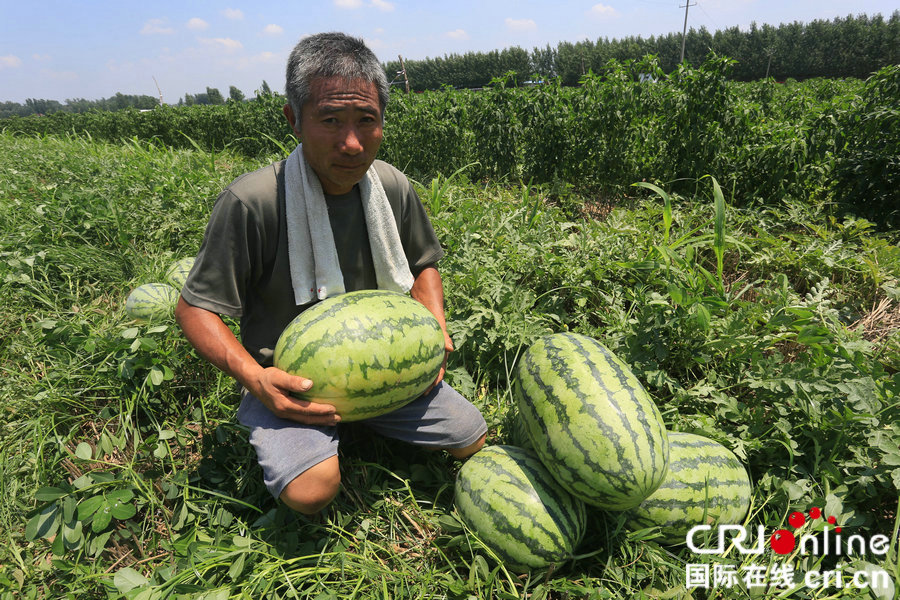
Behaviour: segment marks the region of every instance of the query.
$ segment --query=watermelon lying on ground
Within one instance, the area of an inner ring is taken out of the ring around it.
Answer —
[[[406,404],[421,395],[435,380],[445,357],[445,347],[443,331],[434,315],[421,303],[404,294],[378,290],[361,290],[329,298],[318,303],[297,316],[281,334],[274,351],[274,365],[282,370],[311,379],[314,383],[310,391],[296,395],[305,400],[334,405],[343,421],[354,421],[384,414]]]
[[[460,469],[455,482],[455,504],[463,520],[478,536],[512,571],[523,572],[559,564],[570,559],[583,538],[586,526],[586,509],[584,503],[569,494],[559,486],[538,458],[532,451],[511,446],[500,445],[485,447],[470,458]]]
[[[518,411],[538,456],[565,489],[588,504],[607,510],[625,510],[636,506],[657,489],[665,477],[669,451],[667,435],[659,410],[629,368],[597,340],[570,332],[543,336],[523,353],[516,368],[513,386]]]
[[[729,449],[716,441],[690,433],[669,432],[670,454],[667,474],[661,486],[637,507],[628,512],[630,529],[660,527],[660,542],[667,544],[685,543],[688,530],[697,525],[741,524],[748,512],[752,490],[750,480],[745,467]]]
[[[187,257],[175,261],[168,269],[165,275],[166,281],[176,289],[181,290],[195,261],[195,257]]]
[[[134,319],[146,321],[167,318],[173,315],[180,292],[169,284],[157,282],[140,285],[134,289],[126,299],[125,310],[128,316]]]

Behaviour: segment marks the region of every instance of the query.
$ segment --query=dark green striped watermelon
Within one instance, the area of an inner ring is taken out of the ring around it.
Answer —
[[[188,257],[177,260],[169,267],[166,273],[165,278],[168,283],[177,289],[181,290],[192,268],[195,261],[195,257]]]
[[[335,406],[343,421],[354,421],[384,414],[406,404],[421,395],[435,380],[445,357],[444,334],[436,318],[423,304],[403,294],[378,290],[361,290],[329,298],[316,304],[299,315],[287,326],[277,342],[274,352],[274,365],[282,370],[311,379],[314,385],[308,392],[296,395],[303,399]]]
[[[524,572],[559,564],[571,559],[582,539],[586,528],[586,511],[584,503],[572,496],[559,486],[533,451],[511,446],[487,446],[467,460],[457,475],[455,486],[455,504],[462,519],[491,550],[513,571]]]
[[[669,432],[670,452],[668,471],[662,485],[636,508],[628,511],[630,529],[659,527],[661,534],[659,541],[666,544],[683,544],[689,529],[697,525],[741,524],[749,509],[752,490],[749,477],[744,466],[730,450],[716,441],[690,433]]]
[[[513,386],[517,407],[533,446],[543,462],[564,488],[587,503],[608,510],[624,510],[637,506],[661,484],[666,472],[669,451],[666,431],[659,410],[629,368],[602,344],[590,337],[569,333],[543,336],[523,353],[516,368]]]
[[[145,321],[168,318],[174,315],[174,311],[179,295],[179,291],[165,283],[154,282],[141,285],[134,289],[126,299],[125,310],[127,315],[134,319]]]

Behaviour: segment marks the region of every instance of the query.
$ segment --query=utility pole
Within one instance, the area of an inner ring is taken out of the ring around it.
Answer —
[[[401,65],[401,70],[400,74],[402,74],[404,78],[405,87],[405,91],[408,95],[410,92],[410,87],[405,65],[404,58],[403,60],[402,55],[398,55],[399,60]]]
[[[681,55],[680,62],[683,63],[684,59],[685,50],[686,34],[688,18],[688,10],[690,6],[696,6],[696,2],[692,4],[687,0],[686,4],[682,7],[685,8],[685,13],[683,33],[682,40]],[[678,7],[681,8],[681,6]]]

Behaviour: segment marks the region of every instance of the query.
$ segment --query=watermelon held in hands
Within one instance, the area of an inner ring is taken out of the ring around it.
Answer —
[[[752,490],[748,474],[744,466],[730,450],[716,441],[691,433],[669,432],[670,454],[667,474],[661,486],[637,507],[627,512],[629,526],[632,530],[659,526],[661,535],[658,539],[662,544],[685,544],[687,532],[696,525],[741,524],[749,509]]]
[[[180,291],[186,280],[195,261],[195,257],[187,257],[178,260],[171,265],[166,272],[165,279],[168,283]]]
[[[585,533],[586,525],[586,508],[583,502],[575,498],[558,485],[533,451],[512,446],[498,445],[484,448],[467,460],[458,473],[455,484],[455,505],[462,519],[510,570],[522,573],[560,564],[572,558]]]
[[[379,290],[360,290],[329,298],[304,311],[288,324],[277,341],[274,353],[274,366],[289,373],[309,378],[314,384],[309,391],[295,395],[302,399],[335,406],[343,421],[355,421],[387,413],[408,403],[418,397],[435,381],[445,357],[444,334],[436,318],[423,304],[404,294]]]
[[[128,316],[137,320],[146,321],[169,318],[174,315],[174,311],[179,295],[179,291],[170,285],[165,283],[156,282],[141,285],[134,289],[126,299],[125,310]]]
[[[543,336],[524,352],[517,365],[513,383],[513,390],[518,411],[537,455],[565,489],[588,504],[607,510],[625,510],[637,506],[660,486],[666,473],[669,450],[667,433],[659,410],[629,368],[601,343],[589,337],[570,332]]]

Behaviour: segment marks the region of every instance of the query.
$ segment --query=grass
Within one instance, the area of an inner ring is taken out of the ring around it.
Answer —
[[[860,591],[846,587],[771,589],[686,587],[686,564],[769,565],[773,556],[697,557],[682,547],[660,546],[650,531],[630,532],[625,515],[593,512],[579,558],[550,573],[515,574],[496,561],[488,545],[458,520],[453,507],[453,480],[458,462],[359,432],[342,448],[343,492],[320,519],[295,515],[269,497],[245,434],[232,418],[238,398],[234,383],[197,358],[172,321],[151,325],[128,322],[122,310],[130,288],[161,279],[170,263],[196,252],[214,197],[232,178],[260,164],[226,151],[214,155],[138,142],[107,144],[80,137],[0,137],[0,294],[0,412],[0,598],[714,598],[723,597],[858,598]],[[735,210],[713,179],[699,179],[696,197],[680,197],[660,187],[621,202],[603,219],[584,218],[582,208],[593,201],[563,187],[469,184],[464,171],[423,185],[420,190],[448,253],[443,265],[449,327],[457,347],[447,377],[481,408],[490,426],[489,444],[510,441],[511,374],[520,352],[539,334],[568,329],[600,338],[631,366],[658,403],[670,428],[698,433],[726,443],[746,463],[755,487],[749,525],[781,526],[791,511],[822,507],[849,531],[891,538],[888,554],[853,557],[844,565],[847,576],[871,563],[897,577],[898,488],[900,484],[900,368],[896,314],[900,293],[900,252],[893,237],[876,234],[865,220],[829,217],[827,206],[809,201]],[[799,573],[833,565],[831,557],[798,557],[792,563]]]

